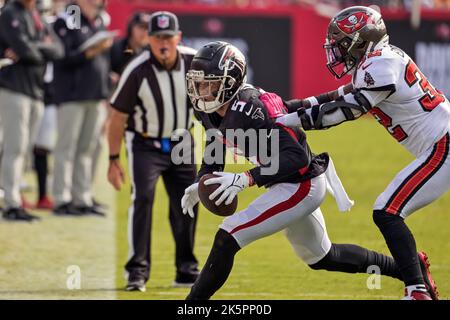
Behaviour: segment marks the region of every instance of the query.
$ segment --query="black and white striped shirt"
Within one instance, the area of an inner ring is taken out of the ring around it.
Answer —
[[[127,130],[139,133],[145,137],[161,139],[162,138],[170,138],[175,129],[189,129],[192,125],[193,108],[186,91],[185,76],[196,50],[178,45],[178,58],[173,70],[167,70],[154,58],[149,50],[144,51],[130,62],[123,72],[117,88],[110,101],[113,108],[121,112],[129,114]]]

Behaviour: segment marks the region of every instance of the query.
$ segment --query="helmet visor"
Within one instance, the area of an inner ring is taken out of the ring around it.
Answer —
[[[326,52],[327,62],[327,66],[331,73],[337,78],[341,78],[351,70],[355,64],[354,59],[348,51],[351,41],[345,38],[338,42],[333,39],[329,41],[327,38],[324,48]]]

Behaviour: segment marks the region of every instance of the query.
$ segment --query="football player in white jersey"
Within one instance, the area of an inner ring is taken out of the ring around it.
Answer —
[[[369,7],[355,6],[340,11],[329,23],[325,47],[329,69],[338,79],[350,73],[353,82],[334,91],[301,100],[292,100],[288,102],[290,113],[276,120],[282,124],[294,127],[300,125],[306,130],[323,129],[337,125],[345,121],[353,120],[366,113],[371,113],[397,141],[417,158],[400,172],[377,199],[374,205],[373,218],[382,233],[393,257],[400,268],[405,287],[405,299],[427,300],[438,298],[436,286],[428,270],[422,277],[420,262],[429,266],[428,259],[424,253],[417,254],[415,239],[404,221],[410,214],[432,202],[446,192],[450,187],[450,163],[449,150],[450,104],[444,95],[432,86],[410,57],[400,49],[389,44],[389,40],[384,22],[379,12]]]

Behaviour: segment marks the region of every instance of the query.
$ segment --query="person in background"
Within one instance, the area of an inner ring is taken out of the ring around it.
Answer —
[[[186,147],[193,155],[193,144],[181,145],[192,139],[181,139],[180,143],[171,138],[180,137],[180,131],[187,134],[192,126],[192,104],[188,98],[184,80],[195,50],[179,45],[181,38],[177,16],[169,12],[156,12],[150,16],[149,34],[150,50],[145,50],[130,62],[123,72],[117,88],[111,99],[112,110],[109,122],[108,136],[110,155],[110,162],[108,172],[108,181],[118,190],[122,187],[124,172],[120,160],[121,142],[125,135],[129,168],[132,185],[132,203],[128,212],[129,250],[129,258],[125,267],[128,278],[127,291],[145,291],[145,286],[150,276],[151,258],[151,232],[154,198],[157,180],[162,176],[167,192],[170,196],[169,217],[175,244],[175,254],[176,276],[173,286],[191,286],[198,277],[198,262],[193,252],[196,222],[197,206],[193,210],[193,220],[182,214],[181,201],[185,189],[195,181],[196,166],[193,162],[173,161],[171,154],[174,147]]]
[[[37,209],[53,209],[53,202],[47,192],[48,166],[48,159],[50,154],[53,150],[56,142],[56,107],[53,102],[54,89],[53,80],[53,62],[47,62],[46,71],[44,77],[44,114],[37,135],[33,150],[33,166],[36,174],[38,189],[38,196],[36,205],[34,207]],[[36,6],[42,17],[51,28],[57,17],[54,14],[52,0],[37,0]]]
[[[64,49],[57,37],[41,18],[35,7],[36,0],[16,0],[8,3],[2,10],[0,17],[0,52],[3,52],[3,57],[13,60],[13,64],[0,69],[0,116],[2,120],[3,140],[3,151],[0,183],[4,189],[5,205],[3,216],[6,220],[21,221],[35,221],[39,218],[29,213],[23,208],[20,193],[20,183],[27,151],[31,146],[42,117],[44,88],[43,79],[47,62],[60,58],[64,55]]]
[[[104,215],[104,211],[93,205],[92,190],[92,182],[93,160],[97,141],[100,137],[103,120],[104,99],[108,97],[110,90],[109,80],[110,58],[109,51],[113,43],[112,36],[87,46],[86,42],[99,32],[105,31],[105,22],[101,15],[103,4],[103,0],[77,0],[74,4],[80,7],[81,12],[80,25],[74,27],[70,16],[61,15],[54,24],[54,29],[64,44],[66,51],[65,57],[55,63],[54,77],[55,89],[55,102],[58,106],[57,117],[57,141],[55,151],[54,176],[53,191],[55,207],[53,212],[57,215],[83,215],[87,214]]]
[[[145,49],[149,47],[148,36],[148,27],[150,19],[150,15],[143,12],[136,12],[131,18],[128,24],[126,36],[116,41],[113,46],[111,52],[111,70],[116,74],[120,75],[125,67],[132,58],[139,54]]]
[[[98,167],[101,156],[106,143],[106,134],[108,114],[108,110],[109,104],[105,99],[102,103],[102,108],[100,109],[100,113],[99,120],[101,124],[101,133],[99,139],[97,139],[93,155],[92,164],[92,171],[91,175],[92,179],[92,185],[94,185]],[[111,23],[111,17],[106,9],[107,0],[101,0],[99,7],[99,16],[102,20],[105,28],[108,29]],[[96,197],[95,192],[93,193],[92,198],[93,207],[95,210],[104,211],[108,209],[108,207],[105,203],[101,203]],[[110,69],[109,75],[109,79],[110,87],[114,87],[118,80],[118,76],[115,82],[113,74]]]

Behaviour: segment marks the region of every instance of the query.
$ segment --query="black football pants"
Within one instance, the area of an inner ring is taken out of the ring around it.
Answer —
[[[162,176],[169,200],[169,218],[172,232],[175,242],[175,265],[178,273],[190,273],[197,270],[198,262],[193,252],[197,213],[197,206],[195,210],[195,219],[182,213],[181,199],[184,194],[184,190],[194,182],[196,171],[196,164],[185,164],[177,165],[173,164],[169,154],[164,154],[154,146],[154,140],[145,139],[135,134],[127,133],[127,153],[129,164],[130,177],[132,184],[132,203],[128,213],[128,225],[129,259],[125,267],[129,279],[144,278],[147,282],[149,278],[151,263],[151,233],[154,197],[156,184],[159,177]]]

